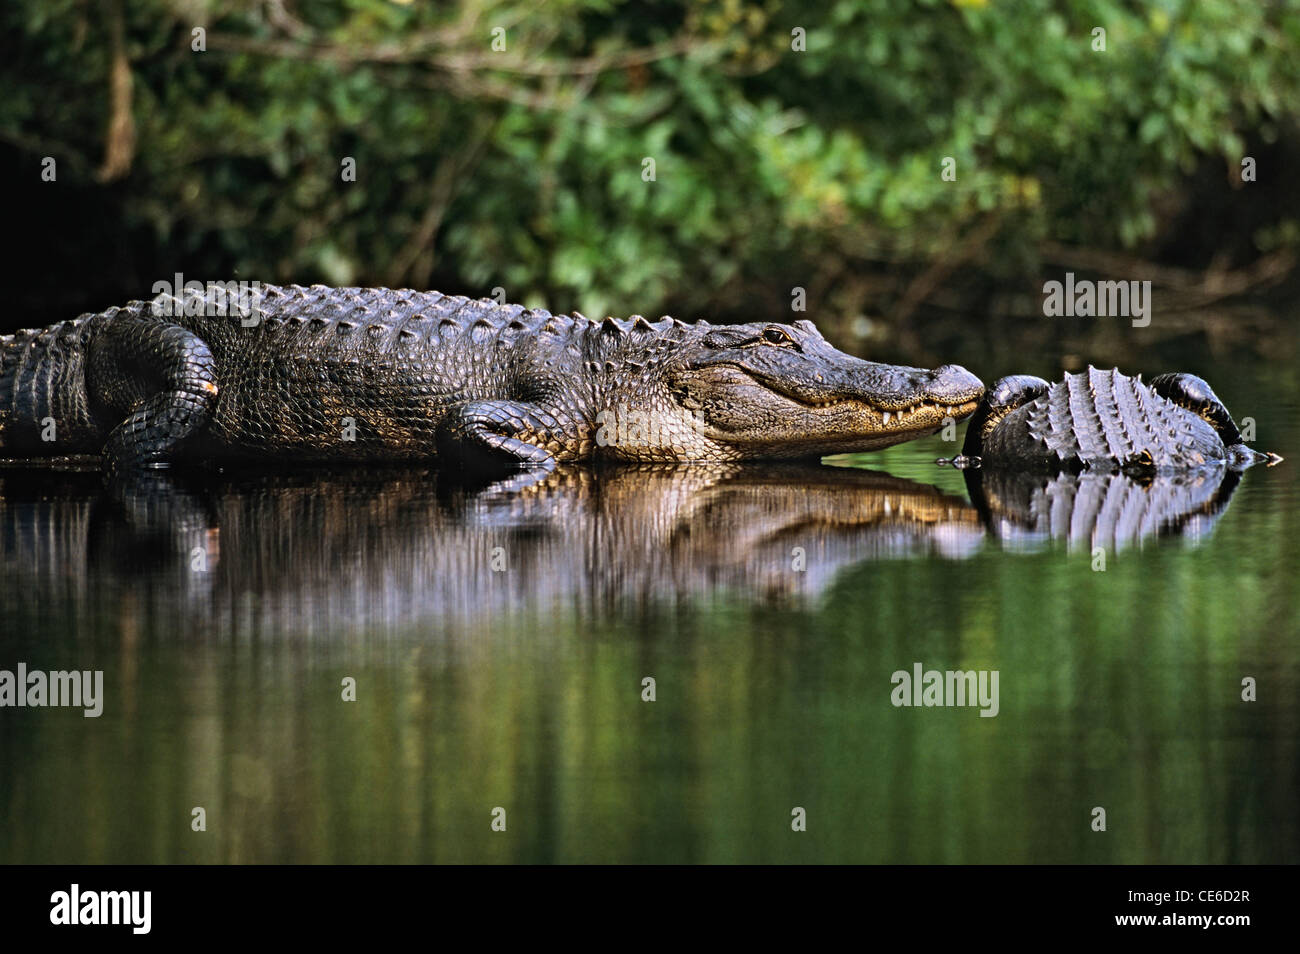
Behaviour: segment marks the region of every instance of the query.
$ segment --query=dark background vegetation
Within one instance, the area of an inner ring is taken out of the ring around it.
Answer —
[[[1041,281],[1065,272],[1156,281],[1161,318],[1148,334],[1185,334],[1272,350],[1294,330],[1275,304],[1293,297],[1300,200],[1292,179],[1300,151],[1300,9],[1292,2],[1205,0],[1144,3],[942,0],[811,3],[575,1],[430,3],[414,0],[8,0],[0,14],[0,169],[11,194],[4,329],[41,324],[148,295],[153,282],[171,277],[411,286],[481,296],[501,285],[510,300],[594,315],[639,313],[720,320],[789,319],[792,287],[807,288],[809,318],[864,350],[931,355],[947,340],[1055,333],[1041,316]],[[1241,182],[1242,157],[1257,161],[1257,182]],[[57,160],[57,182],[40,180],[43,157]],[[807,52],[791,51],[791,30],[805,29]],[[356,182],[341,181],[343,158],[356,159]],[[956,159],[956,182],[941,179],[943,157]],[[194,27],[206,30],[206,52],[191,50]],[[656,182],[642,180],[643,158],[656,160]],[[1245,300],[1248,308],[1225,320],[1222,305]],[[1106,51],[1093,50],[1093,28],[1106,29]],[[505,29],[506,51],[491,49],[496,27]]]

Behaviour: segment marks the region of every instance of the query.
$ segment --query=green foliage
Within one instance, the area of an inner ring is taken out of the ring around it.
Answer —
[[[102,6],[71,0],[14,0],[0,16],[17,49],[0,68],[0,139],[32,159],[54,155],[64,176],[93,187],[106,150],[116,15],[122,16],[135,136],[120,209],[128,225],[154,234],[176,260],[269,280],[430,284],[481,294],[500,284],[510,297],[593,313],[672,306],[694,314],[794,284],[830,287],[863,269],[934,259],[991,218],[1000,261],[1025,262],[1039,239],[1131,248],[1156,234],[1162,201],[1207,156],[1236,171],[1247,142],[1268,142],[1293,128],[1300,99],[1300,11],[1293,3],[1176,0],[1133,6],[1104,1],[882,0],[817,4],[688,0],[661,5],[595,0],[437,4],[380,0],[317,3],[154,0]],[[1260,247],[1296,242],[1296,224],[1281,219],[1259,234]],[[208,51],[190,50],[194,27],[207,29]],[[344,156],[356,160],[356,182],[340,178]],[[940,178],[944,156],[956,160],[956,182]],[[793,29],[806,30],[806,52],[790,49]],[[1106,29],[1106,51],[1093,50],[1093,27]],[[504,29],[505,51],[491,49],[496,27]],[[646,157],[655,161],[655,181],[641,177]]]

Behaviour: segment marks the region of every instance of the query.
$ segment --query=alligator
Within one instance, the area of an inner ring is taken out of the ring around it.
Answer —
[[[1016,375],[997,380],[979,406],[969,425],[959,465],[1077,473],[1084,471],[1140,475],[1167,474],[1217,466],[1239,471],[1260,462],[1275,463],[1282,458],[1249,449],[1229,412],[1204,379],[1188,373],[1161,374],[1147,383],[1113,369],[1103,370],[1089,366],[1086,372],[1066,374],[1063,381],[1051,384],[1039,377]]]
[[[709,461],[806,458],[880,448],[931,433],[972,413],[984,389],[977,377],[956,364],[928,370],[869,362],[833,349],[810,321],[721,325],[672,319],[595,319],[409,289],[258,286],[252,305],[231,309],[223,286],[192,284],[178,297],[167,295],[0,339],[0,457],[14,459],[100,457],[114,469],[196,460],[364,461],[457,460],[466,465],[515,464],[553,469],[555,462],[606,458],[640,461]]]

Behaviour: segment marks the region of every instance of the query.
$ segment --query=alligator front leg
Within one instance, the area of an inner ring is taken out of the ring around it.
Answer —
[[[565,436],[568,431],[563,422],[538,405],[522,402],[491,400],[480,400],[457,405],[448,412],[438,428],[438,458],[457,460],[469,469],[488,470],[517,465],[549,472],[554,469],[557,449],[576,442],[576,435]]]
[[[107,326],[91,344],[87,371],[89,395],[98,415],[106,418],[112,427],[103,451],[111,468],[119,469],[166,464],[184,441],[205,427],[215,407],[218,393],[214,358],[206,343],[191,331],[160,318],[141,316],[120,318]]]

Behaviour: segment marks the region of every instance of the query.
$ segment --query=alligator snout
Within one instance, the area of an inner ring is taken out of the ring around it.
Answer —
[[[934,370],[925,385],[929,398],[942,402],[969,401],[977,400],[983,395],[984,386],[981,380],[962,366],[949,363]]]

